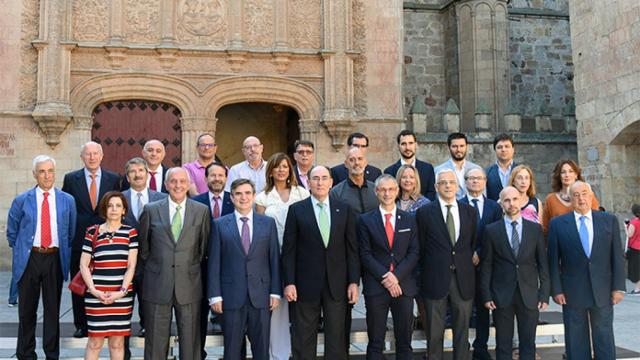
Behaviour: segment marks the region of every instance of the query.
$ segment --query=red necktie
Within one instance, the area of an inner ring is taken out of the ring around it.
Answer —
[[[213,218],[216,219],[220,217],[220,207],[218,201],[221,198],[218,196],[214,196],[213,201],[212,199],[213,205]]]
[[[158,173],[156,172],[151,171],[149,172],[151,176],[149,186],[151,190],[156,191],[157,191],[157,186],[155,176]]]
[[[52,242],[51,230],[50,217],[50,211],[48,199],[49,193],[47,192],[43,192],[44,197],[41,208],[41,242],[40,246],[44,248],[50,247]]]
[[[392,215],[391,213],[386,213],[388,214],[384,214],[385,218],[385,230],[389,245],[389,246],[391,250],[393,246],[394,234],[394,230],[392,225],[390,219]],[[390,267],[390,271],[393,271],[393,263],[391,263]]]

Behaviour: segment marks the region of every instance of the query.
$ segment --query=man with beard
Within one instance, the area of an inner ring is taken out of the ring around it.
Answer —
[[[153,191],[167,193],[166,187],[164,185],[164,180],[168,167],[162,164],[166,154],[164,145],[159,140],[153,139],[146,142],[142,150],[142,157],[146,163],[148,174],[145,186],[146,187]],[[127,174],[126,172],[122,187],[122,191],[131,188]]]
[[[365,169],[367,165],[367,161],[364,154],[360,148],[354,147],[349,150],[344,164],[348,170],[348,178],[335,186],[331,189],[330,194],[331,198],[336,198],[348,204],[356,213],[361,214],[372,210],[378,206],[378,201],[374,191],[375,187],[374,183],[365,178]]]
[[[208,165],[216,160],[217,145],[215,142],[214,137],[210,134],[206,133],[200,135],[197,139],[197,144],[196,146],[198,154],[198,158],[194,161],[189,163],[183,164],[183,168],[188,172],[191,184],[189,190],[189,195],[193,196],[207,191],[207,185],[205,173],[205,170]]]
[[[349,135],[347,139],[347,144],[349,149],[358,148],[362,151],[363,156],[366,158],[369,145],[369,138],[364,134],[356,132]],[[342,163],[331,168],[331,175],[333,179],[333,183],[337,184],[345,180],[349,175],[347,167]],[[373,182],[382,174],[381,170],[374,166],[367,164],[364,168],[364,177],[369,181]]]
[[[467,154],[467,138],[465,134],[461,133],[452,133],[447,137],[447,142],[451,157],[449,160],[442,164],[438,165],[435,169],[435,174],[445,169],[449,169],[453,170],[456,176],[458,187],[456,194],[456,198],[459,199],[463,198],[467,194],[465,178],[464,177],[468,170],[475,168],[481,168],[478,165],[465,159]]]
[[[399,168],[403,165],[410,165],[417,169],[420,178],[421,188],[421,194],[428,198],[431,201],[435,200],[435,194],[436,194],[434,185],[435,181],[435,175],[433,166],[430,163],[418,160],[416,157],[417,148],[418,146],[415,133],[409,130],[402,130],[397,137],[397,142],[398,148],[401,158],[395,163],[391,165],[384,170],[384,174],[389,174],[396,177]]]
[[[264,188],[266,184],[265,170],[267,162],[262,157],[264,146],[256,136],[248,136],[243,142],[242,151],[245,158],[243,162],[236,164],[229,170],[227,182],[225,187],[225,191],[229,192],[231,183],[237,179],[242,178],[251,180],[255,186],[256,193],[260,193]]]

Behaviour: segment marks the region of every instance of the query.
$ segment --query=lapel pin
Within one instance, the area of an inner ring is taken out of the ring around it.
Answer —
[[[336,208],[336,210],[334,211],[339,212],[340,210]]]

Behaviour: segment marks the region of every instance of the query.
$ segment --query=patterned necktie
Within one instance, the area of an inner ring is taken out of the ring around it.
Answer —
[[[325,247],[329,247],[328,246],[330,235],[330,229],[328,217],[324,208],[325,203],[318,202],[317,205],[319,208],[319,213],[318,224],[319,228]]]
[[[155,176],[157,173],[158,172],[151,171],[149,172],[151,177],[150,176],[149,188],[154,191],[158,191],[157,188],[157,186]]]
[[[453,205],[446,205],[447,209],[446,225],[450,239],[453,245],[455,246],[456,242],[455,231],[455,225],[452,212],[451,213],[451,209]]]
[[[142,193],[138,192],[137,195],[137,213],[135,214],[136,220],[139,220],[141,214],[143,209],[142,197]]]
[[[579,233],[581,242],[585,253],[588,258],[590,258],[591,248],[590,249],[589,239],[589,235],[587,227],[585,221],[587,217],[585,216],[581,216],[580,218]]]
[[[50,209],[48,200],[49,192],[43,192],[44,198],[41,207],[41,247],[46,248],[50,247],[52,242],[51,230],[50,217]]]
[[[239,219],[243,222],[242,227],[241,235],[242,245],[246,254],[248,254],[250,247],[251,243],[250,238],[250,233],[249,229],[248,222],[249,219],[246,217],[242,217]]]
[[[393,247],[394,235],[394,230],[392,224],[390,220],[392,215],[391,213],[386,213],[388,214],[384,214],[385,220],[385,230],[389,245],[390,249],[394,248]],[[393,261],[390,265],[390,271],[393,271],[394,268]]]
[[[177,242],[179,238],[181,232],[182,226],[182,217],[180,211],[182,206],[178,205],[177,204],[175,213],[172,220],[171,228],[174,239]]]
[[[214,219],[216,219],[220,217],[220,208],[219,203],[220,197],[218,196],[214,196],[212,202],[213,207],[212,214]]]
[[[519,251],[520,243],[520,236],[517,229],[518,222],[517,221],[513,221],[511,222],[512,230],[512,235],[511,244],[514,255],[517,257]]]
[[[94,174],[90,174],[91,181],[90,186],[89,193],[92,209],[95,209],[97,205],[97,192],[96,175]]]

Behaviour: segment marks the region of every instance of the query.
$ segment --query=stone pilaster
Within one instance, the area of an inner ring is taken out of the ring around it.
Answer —
[[[276,49],[284,49],[288,48],[288,39],[287,37],[288,31],[287,27],[288,23],[288,13],[287,0],[275,0],[275,45]]]
[[[110,44],[119,44],[123,42],[124,38],[124,5],[123,0],[113,0],[109,3],[111,4],[110,13],[109,41]]]
[[[443,115],[443,125],[444,131],[449,133],[456,132],[460,132],[460,111],[454,99],[449,99]]]
[[[312,142],[317,145],[317,136],[320,129],[320,124],[318,119],[300,119],[299,122],[300,138],[303,140],[307,140]]]
[[[196,157],[196,153],[194,150],[197,144],[197,139],[199,135],[206,132],[210,133],[215,137],[217,122],[218,119],[214,117],[190,117],[190,118],[181,118],[182,140],[182,162],[184,163],[194,161]]]
[[[175,39],[174,24],[176,16],[176,8],[174,0],[161,0],[161,38],[161,46],[173,46],[175,43]]]

